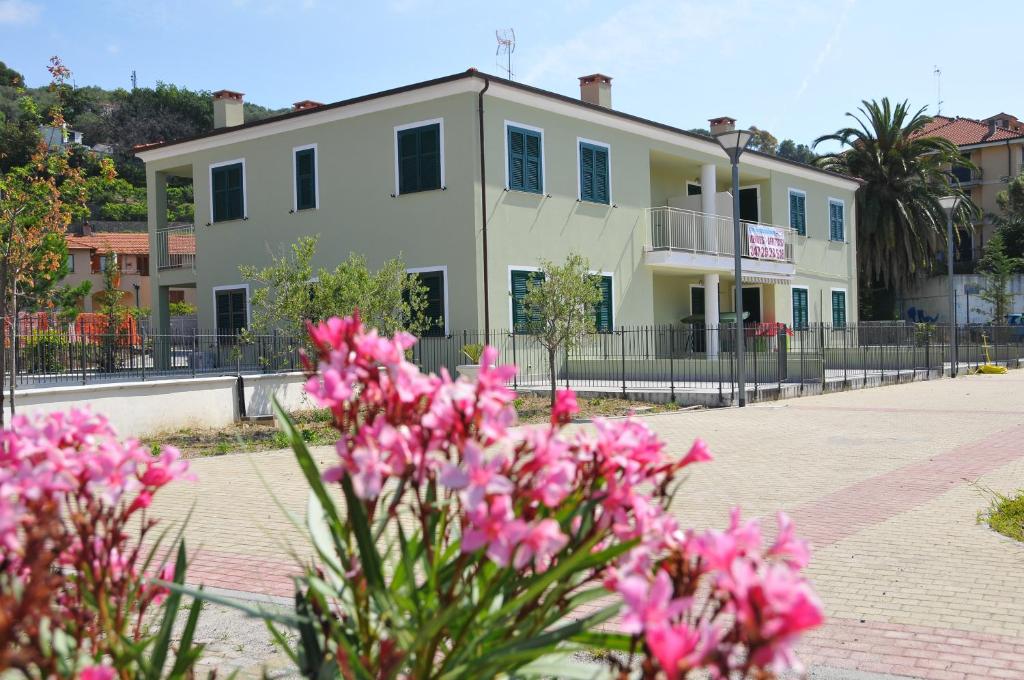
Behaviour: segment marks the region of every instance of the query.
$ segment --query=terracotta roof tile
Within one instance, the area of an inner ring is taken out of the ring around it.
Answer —
[[[113,253],[127,255],[145,255],[149,253],[149,235],[145,233],[102,233],[89,236],[81,236],[67,235],[67,243],[69,248],[94,250],[99,254]],[[188,254],[195,253],[195,240],[193,236],[179,235],[173,235],[169,237],[171,254]]]
[[[967,118],[950,118],[942,116],[937,116],[916,136],[936,136],[944,138],[959,146],[963,146],[1011,139],[1024,138],[1024,133],[1017,132],[1003,128],[996,127],[994,132],[990,132],[990,127],[987,123]]]

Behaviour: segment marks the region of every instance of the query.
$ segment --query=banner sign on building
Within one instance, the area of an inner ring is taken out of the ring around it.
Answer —
[[[783,231],[778,228],[762,225],[746,224],[747,236],[748,256],[752,258],[776,260],[784,261],[786,257],[785,250],[785,239]]]

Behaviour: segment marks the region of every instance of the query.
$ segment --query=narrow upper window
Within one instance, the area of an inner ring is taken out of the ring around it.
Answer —
[[[75,258],[74,254],[68,254],[68,269],[69,273],[75,273]]]
[[[790,226],[797,234],[806,236],[806,193],[795,190],[790,190],[789,194],[790,216]]]
[[[243,177],[244,171],[242,162],[235,162],[216,166],[210,168],[212,191],[212,222],[242,219],[244,215],[244,184]]]
[[[829,206],[830,239],[834,241],[845,241],[845,217],[844,202],[830,198]]]
[[[538,131],[530,130],[509,125],[507,129],[508,139],[508,189],[536,193],[542,193],[543,189],[542,146],[542,134]]]
[[[318,207],[316,147],[310,146],[296,149],[294,153],[295,195],[295,210],[313,209]]]
[[[612,276],[606,275],[601,275],[599,285],[602,297],[595,310],[595,328],[597,332],[604,333],[608,333],[612,331],[614,319],[613,314]]]
[[[832,300],[832,321],[834,329],[840,329],[845,328],[847,315],[846,304],[846,294],[845,290],[832,290],[831,294]]]
[[[808,290],[805,288],[799,288],[793,287],[792,293],[793,328],[798,330],[807,329],[809,324],[808,313]]]
[[[610,204],[609,173],[609,147],[588,142],[579,141],[579,168],[580,200],[606,204]]]
[[[403,194],[438,189],[442,187],[441,152],[441,123],[431,123],[424,125],[396,130],[398,162],[398,193]]]

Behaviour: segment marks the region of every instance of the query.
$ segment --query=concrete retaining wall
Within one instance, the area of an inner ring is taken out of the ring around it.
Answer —
[[[233,376],[191,378],[51,387],[22,390],[16,393],[16,413],[21,414],[46,413],[86,407],[105,415],[123,436],[139,437],[187,427],[222,427],[237,421],[240,416],[237,391],[238,379]],[[246,413],[249,417],[271,415],[271,400],[275,395],[287,410],[314,408],[302,389],[306,378],[300,373],[243,376]]]

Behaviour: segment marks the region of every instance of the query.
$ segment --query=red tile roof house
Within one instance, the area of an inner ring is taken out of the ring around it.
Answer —
[[[985,244],[995,231],[988,215],[999,212],[996,197],[1007,188],[1009,180],[1024,172],[1024,124],[1015,115],[1000,113],[981,120],[962,117],[935,116],[919,135],[943,137],[956,144],[977,169],[956,166],[951,170],[972,200],[982,211],[983,217],[968,229],[960,229],[958,242],[955,248],[955,288],[959,297],[957,319],[959,323],[988,321],[987,307],[977,298],[977,291],[981,285],[981,278],[974,273]],[[916,321],[934,320],[948,322],[948,284],[944,275],[927,280],[909,291],[904,303],[904,317]],[[1018,274],[1011,283],[1011,291],[1015,294],[1012,312],[1024,312],[1024,276]]]
[[[87,280],[93,284],[90,293],[80,304],[81,310],[87,312],[97,311],[100,306],[100,295],[105,289],[103,274],[106,258],[116,256],[120,274],[118,288],[122,293],[122,304],[128,307],[147,307],[151,299],[150,278],[150,245],[148,233],[96,232],[86,228],[83,235],[68,234],[66,238],[69,252],[69,272],[62,284],[75,285]],[[170,256],[185,259],[194,257],[195,249],[194,238],[186,236],[174,236],[170,243]],[[170,301],[187,301],[195,306],[195,289],[183,289],[170,290]]]

